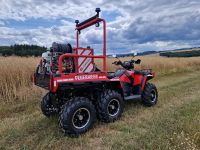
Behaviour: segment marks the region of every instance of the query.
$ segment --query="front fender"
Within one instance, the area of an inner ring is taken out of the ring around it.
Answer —
[[[144,88],[147,82],[148,81],[154,78],[155,76],[155,72],[151,73],[149,73],[145,75],[144,75],[142,83],[142,90],[144,90]]]
[[[150,73],[146,75],[147,77],[147,81],[154,78],[155,76],[155,72],[151,73]]]

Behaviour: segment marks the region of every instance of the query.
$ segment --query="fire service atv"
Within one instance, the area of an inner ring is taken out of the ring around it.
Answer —
[[[76,19],[76,47],[74,48],[69,44],[63,44],[53,43],[49,51],[43,53],[42,58],[37,68],[33,78],[34,84],[50,91],[43,97],[41,104],[41,109],[44,115],[48,117],[57,114],[59,115],[59,124],[64,132],[70,135],[78,135],[84,133],[92,127],[96,119],[96,117],[102,121],[107,122],[113,122],[119,118],[123,111],[125,101],[130,101],[141,100],[142,103],[147,106],[152,106],[156,104],[158,96],[156,88],[154,84],[147,82],[154,77],[156,74],[149,69],[143,70],[134,70],[134,64],[140,64],[140,60],[120,61],[119,59],[112,63],[123,67],[113,72],[107,72],[106,65],[106,21],[98,16],[101,9],[97,8],[96,11],[96,15],[80,23]],[[94,25],[99,28],[101,22],[103,26],[103,55],[94,55],[94,49],[89,47],[85,48],[79,47],[79,36],[82,30]],[[97,68],[94,62],[95,59],[103,60],[102,69]]]

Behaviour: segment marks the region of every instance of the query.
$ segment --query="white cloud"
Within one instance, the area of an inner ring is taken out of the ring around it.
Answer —
[[[188,48],[190,47],[193,46],[188,43],[184,43],[183,41],[155,41],[153,42],[148,42],[141,44],[136,44],[133,46],[141,51],[144,51],[141,49],[155,50],[159,51],[164,50],[171,50],[173,49]]]
[[[95,3],[97,4],[102,2],[100,1],[95,1],[91,0],[86,3],[82,1],[72,1],[62,0],[58,1],[48,0],[22,0],[18,1],[12,0],[1,0],[0,19],[8,19],[21,20],[23,21],[29,18],[46,18],[50,19],[60,17],[68,17],[72,18],[76,17],[81,18],[88,17],[93,14],[93,10],[87,8],[96,8],[91,5]]]

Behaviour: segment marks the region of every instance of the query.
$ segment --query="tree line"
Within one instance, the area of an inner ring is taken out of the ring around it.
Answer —
[[[44,52],[48,49],[46,47],[42,47],[37,45],[30,45],[24,44],[18,45],[20,44],[14,44],[16,45],[6,46],[0,46],[0,55],[5,56],[9,56],[13,55],[18,56],[41,56],[43,52]]]

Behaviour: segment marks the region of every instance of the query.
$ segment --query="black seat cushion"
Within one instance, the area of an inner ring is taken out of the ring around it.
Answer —
[[[108,78],[111,79],[117,77],[121,77],[125,72],[125,70],[123,69],[119,69],[114,72],[112,72],[108,74]]]

